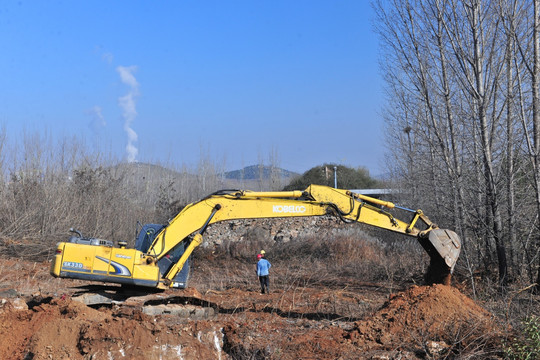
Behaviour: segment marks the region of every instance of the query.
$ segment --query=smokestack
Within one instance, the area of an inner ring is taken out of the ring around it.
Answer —
[[[133,74],[136,70],[136,66],[131,66],[127,67],[119,66],[116,69],[120,76],[122,82],[129,86],[129,91],[125,96],[119,97],[118,101],[119,105],[122,109],[124,122],[124,131],[127,133],[128,141],[126,148],[127,162],[134,162],[138,153],[138,150],[135,144],[138,138],[136,132],[132,129],[131,125],[137,115],[135,98],[139,95],[138,89],[139,85]]]

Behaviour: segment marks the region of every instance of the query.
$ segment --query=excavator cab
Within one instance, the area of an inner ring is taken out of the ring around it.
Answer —
[[[146,224],[142,226],[135,243],[135,249],[140,251],[143,253],[147,253],[155,238],[160,232],[164,230],[165,226],[160,224]],[[162,275],[167,273],[178,261],[183,254],[186,248],[189,244],[189,241],[182,241],[159,260],[156,262]],[[188,287],[188,282],[190,270],[190,259],[188,258],[183,267],[172,280],[174,288],[182,289]],[[156,256],[159,254],[154,254],[150,253],[149,256]]]

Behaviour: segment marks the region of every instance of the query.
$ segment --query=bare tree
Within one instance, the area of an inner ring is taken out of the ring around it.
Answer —
[[[474,268],[468,249],[475,252],[476,264],[484,264],[486,270],[490,268],[492,247],[497,260],[500,288],[505,289],[508,279],[507,248],[509,241],[511,250],[516,238],[516,228],[506,233],[503,221],[504,200],[512,197],[514,181],[509,175],[514,173],[516,117],[508,101],[512,101],[515,80],[512,34],[503,31],[501,9],[495,2],[476,0],[416,0],[398,1],[375,2],[377,17],[377,29],[383,43],[384,59],[381,63],[386,74],[391,111],[386,112],[386,120],[389,125],[389,143],[409,159],[400,174],[408,179],[408,186],[426,189],[415,194],[432,193],[439,212],[450,215],[454,226],[463,238],[466,266],[472,276]],[[507,224],[514,222],[513,205],[507,207]],[[501,121],[506,113],[506,122]],[[472,198],[474,205],[469,207]]]
[[[269,181],[269,189],[274,191],[282,189],[282,185],[281,181],[282,177],[280,166],[279,154],[276,148],[272,147],[270,150],[269,157],[270,176]]]

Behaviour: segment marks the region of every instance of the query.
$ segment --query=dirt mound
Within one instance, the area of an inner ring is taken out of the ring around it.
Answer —
[[[0,351],[3,359],[111,359],[118,358],[141,359],[186,359],[219,358],[221,354],[222,332],[202,320],[194,324],[165,325],[158,319],[149,317],[141,313],[125,318],[113,315],[111,311],[95,310],[83,304],[67,299],[56,299],[47,303],[43,303],[26,310],[17,310],[12,306],[6,306],[0,316]]]
[[[399,349],[418,353],[423,351],[434,355],[468,347],[475,347],[482,348],[497,340],[500,330],[496,324],[493,316],[455,288],[443,285],[415,286],[403,292],[394,295],[384,304],[382,308],[367,320],[356,322],[354,328],[345,336],[355,345],[365,349]]]
[[[454,288],[442,285],[415,286],[405,291],[392,295],[382,307],[362,320],[349,322],[338,319],[323,321],[311,321],[305,312],[299,317],[274,317],[274,309],[268,313],[253,312],[244,314],[242,319],[234,319],[224,326],[225,341],[224,350],[236,358],[296,359],[301,358],[337,358],[346,359],[399,358],[406,359],[439,358],[468,349],[473,352],[485,354],[498,346],[492,342],[497,341],[499,331],[492,315]]]

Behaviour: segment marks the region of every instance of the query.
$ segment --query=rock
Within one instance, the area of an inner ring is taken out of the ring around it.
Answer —
[[[4,298],[8,298],[17,297],[17,291],[14,289],[11,288],[7,289],[0,289],[0,297]]]
[[[28,306],[26,302],[21,298],[17,297],[19,298],[11,299],[1,298],[0,301],[0,312],[9,311],[16,310],[14,311],[19,311],[28,310]]]
[[[153,316],[168,315],[172,315],[181,318],[196,320],[201,320],[210,318],[214,316],[215,312],[213,308],[205,307],[202,308],[190,305],[168,304],[161,304],[152,306],[148,305],[143,307],[142,312],[147,315]]]
[[[437,341],[427,341],[425,344],[426,352],[427,350],[428,355],[432,356],[437,357],[444,354],[450,346],[443,341],[435,342]]]
[[[12,299],[12,303],[13,309],[14,309],[18,311],[28,310],[28,306],[26,302],[21,298],[17,298],[13,300]]]

